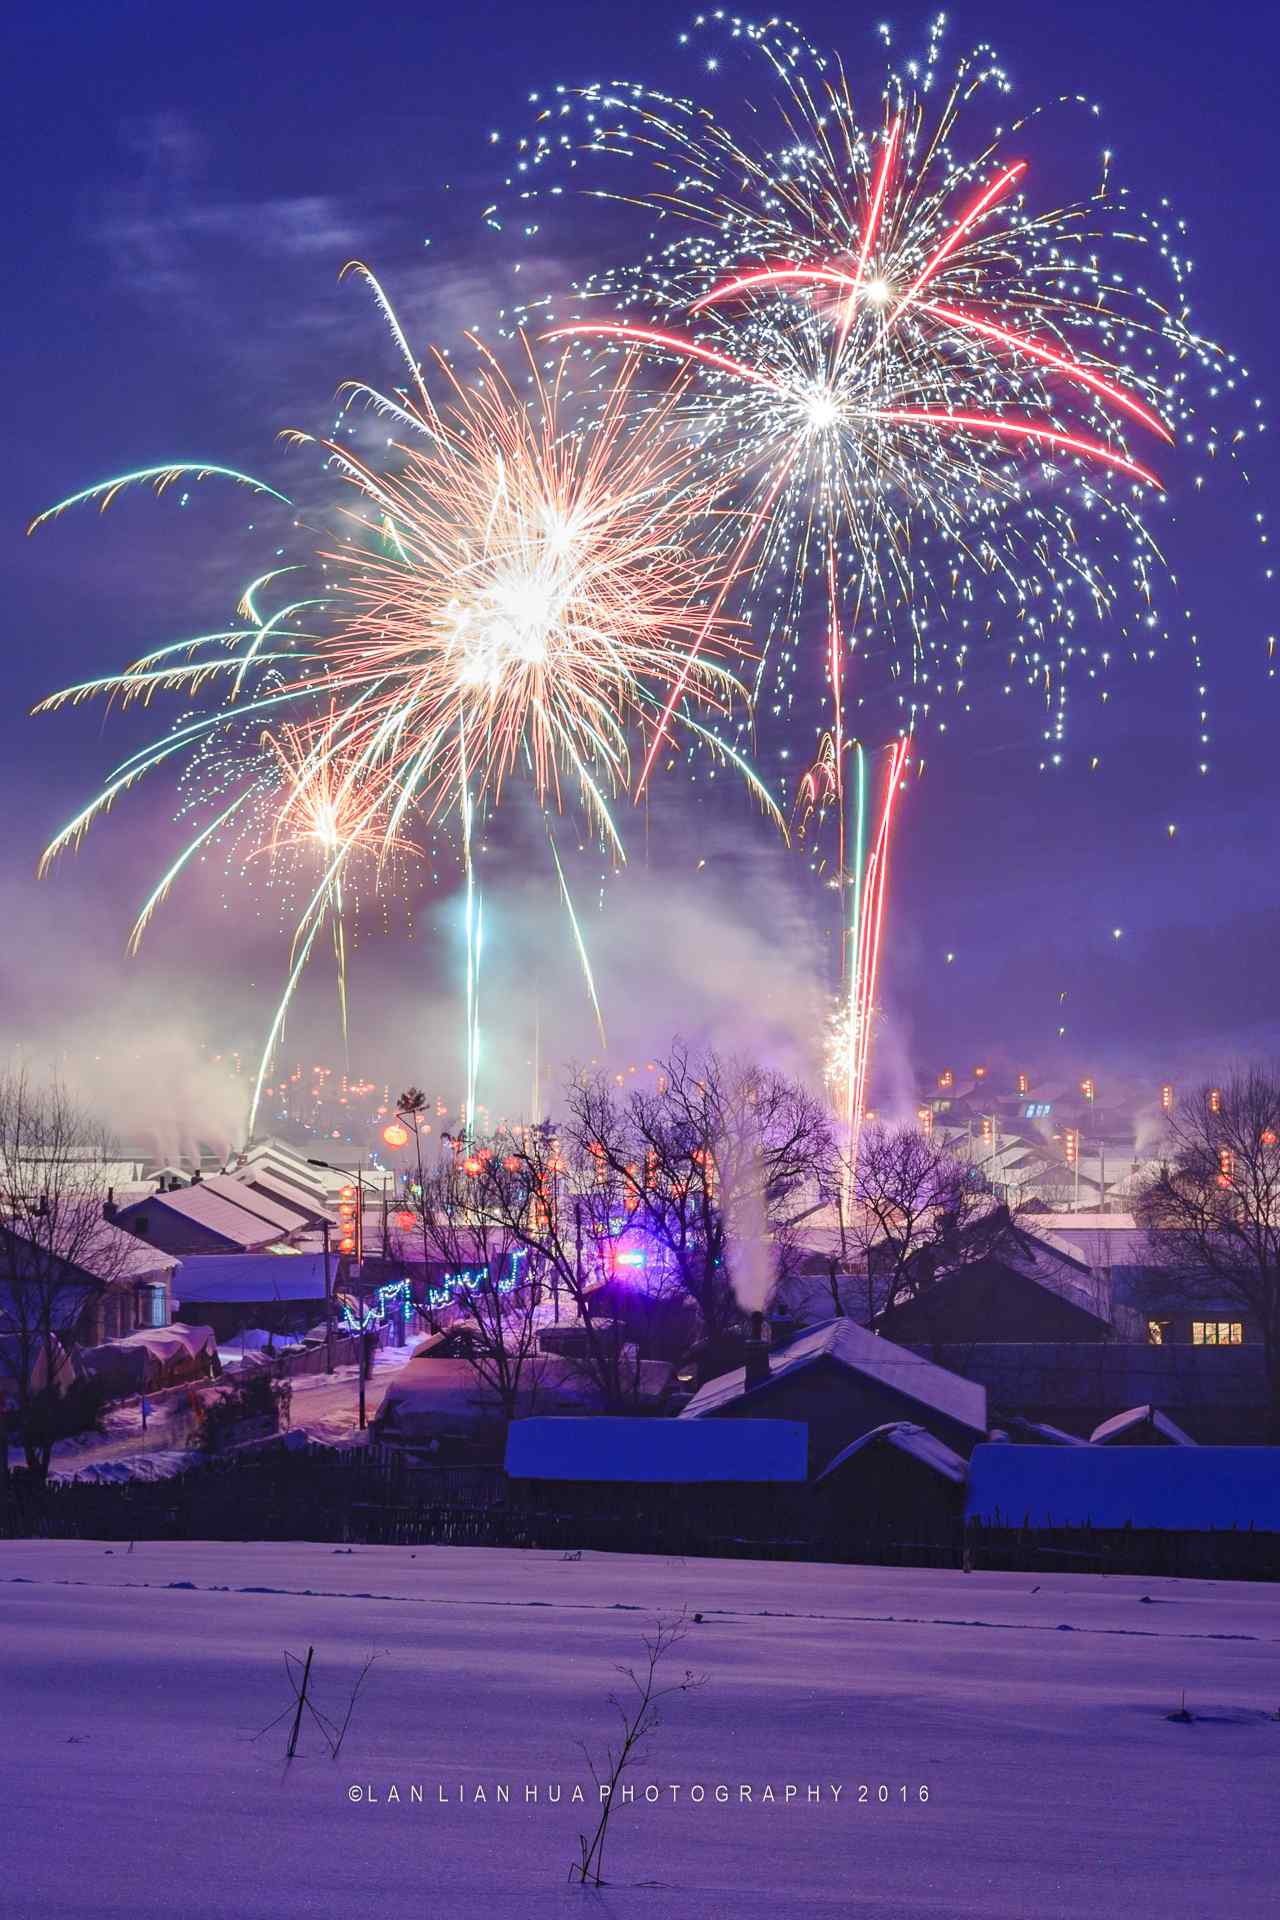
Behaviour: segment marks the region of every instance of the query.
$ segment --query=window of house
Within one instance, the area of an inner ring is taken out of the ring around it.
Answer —
[[[1193,1321],[1192,1330],[1193,1345],[1233,1345],[1242,1343],[1243,1329],[1241,1321],[1202,1321]]]
[[[139,1326],[153,1328],[163,1327],[167,1324],[166,1307],[166,1293],[163,1285],[143,1284],[138,1289],[138,1304]]]
[[[1172,1333],[1172,1322],[1168,1320],[1149,1319],[1147,1323],[1148,1340],[1151,1345],[1162,1345],[1171,1343]]]

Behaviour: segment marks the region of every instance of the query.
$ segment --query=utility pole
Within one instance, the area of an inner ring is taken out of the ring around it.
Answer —
[[[324,1274],[326,1313],[326,1373],[332,1375],[334,1371],[333,1338],[333,1293],[330,1242],[330,1223],[327,1218],[322,1223]]]
[[[357,1246],[356,1251],[357,1293],[360,1329],[358,1378],[359,1390],[359,1429],[363,1432],[366,1428],[366,1381],[368,1350],[368,1334],[363,1262],[364,1161],[362,1156],[359,1166],[357,1189]]]

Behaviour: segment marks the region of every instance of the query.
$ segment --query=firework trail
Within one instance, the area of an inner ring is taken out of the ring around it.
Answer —
[[[590,275],[568,301],[525,310],[529,326],[696,375],[680,401],[688,432],[721,475],[719,536],[756,614],[756,707],[796,726],[804,688],[825,688],[821,777],[792,802],[836,816],[838,885],[854,906],[843,916],[843,970],[851,1029],[883,926],[883,856],[874,886],[876,943],[870,956],[859,947],[861,870],[848,859],[846,771],[877,705],[879,738],[903,742],[993,681],[1007,695],[1020,678],[1044,704],[1045,766],[1060,764],[1070,680],[1105,681],[1116,632],[1138,660],[1170,637],[1155,598],[1166,572],[1155,527],[1168,505],[1161,474],[1176,440],[1197,444],[1197,466],[1236,454],[1243,437],[1197,415],[1196,378],[1238,370],[1189,326],[1180,231],[1142,214],[1111,181],[1108,155],[1088,195],[1057,206],[1037,192],[1034,151],[1039,111],[1010,118],[1008,78],[985,46],[944,70],[939,19],[922,62],[891,68],[863,114],[840,62],[817,51],[786,21],[757,26],[721,15],[699,19],[715,50],[702,61],[702,91],[724,85],[728,109],[625,81],[558,90],[523,141],[508,185],[527,224],[533,202],[575,189],[651,219],[634,263]],[[826,645],[812,653],[804,629],[816,597],[826,601]],[[976,125],[984,98],[999,103],[1000,126]],[[745,87],[729,55],[751,64]]]
[[[630,406],[631,370],[574,384],[583,356],[566,348],[548,377],[526,353],[531,397],[521,397],[493,354],[475,341],[476,375],[466,384],[442,353],[431,357],[434,394],[376,280],[357,265],[384,312],[411,379],[388,394],[362,382],[344,388],[344,411],[364,405],[397,430],[377,465],[337,441],[290,434],[294,444],[316,444],[350,493],[319,559],[326,590],[263,609],[285,567],[257,579],[240,600],[241,625],[169,644],[127,667],[55,693],[37,712],[97,696],[126,705],[174,692],[198,701],[197,711],[131,755],[47,847],[42,871],[136,783],[162,766],[179,769],[200,823],[141,909],[133,946],[192,858],[226,831],[275,808],[267,851],[318,849],[325,873],[295,925],[286,987],[261,1060],[249,1126],[296,987],[325,920],[332,924],[345,1023],[344,879],[356,855],[371,855],[381,875],[412,818],[458,828],[466,899],[466,1125],[476,1113],[482,908],[472,853],[477,824],[518,771],[542,803],[577,803],[618,863],[626,857],[612,802],[630,786],[632,741],[674,721],[707,738],[696,712],[725,717],[746,698],[736,670],[749,655],[736,626],[723,617],[723,556],[689,538],[710,516],[710,482],[699,451],[671,426],[686,382],[675,380],[665,403]],[[74,503],[109,504],[126,485],[219,475],[285,499],[254,477],[216,466],[171,464],[121,476],[75,494],[34,521],[32,530]],[[783,817],[740,751],[720,747],[776,820]],[[560,887],[598,1015],[599,1010],[561,866],[553,847]]]

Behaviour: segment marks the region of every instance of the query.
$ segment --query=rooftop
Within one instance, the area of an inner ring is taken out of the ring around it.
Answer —
[[[180,1190],[157,1193],[144,1201],[135,1202],[119,1216],[123,1222],[136,1222],[162,1211],[195,1224],[239,1247],[247,1249],[257,1248],[278,1237],[280,1230],[254,1212],[200,1183]]]
[[[898,1422],[885,1424],[866,1433],[842,1450],[816,1478],[815,1485],[819,1485],[855,1456],[887,1447],[914,1459],[955,1484],[963,1484],[967,1472],[965,1460],[935,1436],[914,1423]]]
[[[770,1378],[752,1391],[759,1393],[775,1382],[824,1361],[833,1362],[908,1397],[920,1405],[985,1435],[987,1422],[985,1389],[867,1330],[845,1317],[805,1332],[779,1352],[770,1350]],[[749,1397],[743,1366],[705,1383],[678,1417],[683,1419],[698,1418]]]
[[[1125,1527],[1193,1531],[1237,1527],[1280,1533],[1280,1449],[1244,1446],[1177,1448],[1044,1447],[985,1444],[977,1446],[970,1461],[966,1519],[994,1525]]]
[[[1106,1445],[1134,1432],[1144,1426],[1149,1426],[1172,1446],[1192,1447],[1198,1444],[1167,1415],[1149,1404],[1135,1407],[1117,1414],[1095,1427],[1090,1437],[1092,1444]]]
[[[173,1284],[174,1297],[185,1306],[208,1302],[219,1303],[323,1300],[325,1296],[324,1255],[299,1253],[290,1257],[261,1252],[237,1255],[198,1255],[184,1260]]]

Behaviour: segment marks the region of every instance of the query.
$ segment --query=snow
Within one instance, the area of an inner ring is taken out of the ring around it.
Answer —
[[[885,1424],[866,1433],[836,1455],[814,1482],[819,1485],[851,1458],[865,1449],[889,1446],[917,1460],[956,1485],[962,1485],[966,1476],[966,1461],[935,1436],[913,1423],[899,1422]]]
[[[664,1418],[590,1417],[533,1417],[513,1422],[508,1431],[505,1470],[515,1478],[667,1484],[730,1482],[804,1482],[807,1478],[808,1431],[805,1423],[775,1420],[684,1423]]]
[[[1165,1528],[1194,1531],[1251,1527],[1280,1535],[1280,1449],[1261,1447],[1048,1447],[995,1444],[978,1446],[972,1455],[966,1515],[992,1524],[1052,1526],[1091,1525],[1098,1528]]]
[[[1170,1445],[1192,1447],[1198,1444],[1167,1415],[1149,1405],[1142,1405],[1118,1413],[1094,1428],[1090,1437],[1091,1443],[1099,1445],[1112,1444],[1148,1425]]]
[[[275,1226],[279,1232],[291,1235],[301,1231],[309,1224],[303,1214],[259,1192],[246,1182],[227,1175],[214,1175],[206,1178],[200,1183],[204,1190],[220,1196],[239,1208]]]
[[[18,1920],[323,1920],[368,1912],[468,1920],[862,1920],[1108,1920],[1258,1920],[1274,1911],[1280,1840],[1274,1814],[1277,1594],[1267,1585],[919,1570],[483,1550],[212,1544],[17,1541],[0,1545],[0,1790],[5,1808],[4,1914]],[[679,1653],[707,1684],[663,1704],[663,1723],[633,1773],[640,1803],[616,1810],[606,1892],[587,1895],[565,1882],[585,1810],[567,1802],[575,1781],[591,1787],[578,1740],[599,1755],[613,1731],[606,1697],[653,1617],[701,1613]],[[336,1763],[306,1722],[297,1760],[285,1766],[286,1722],[254,1738],[293,1702],[282,1655],[313,1647],[316,1702],[340,1720],[363,1662],[376,1652]],[[1185,1690],[1191,1722],[1171,1722]]]
[[[770,1378],[774,1380],[826,1359],[831,1359],[985,1435],[987,1425],[986,1389],[876,1335],[846,1318],[839,1318],[801,1335],[779,1352],[770,1350]],[[745,1396],[745,1368],[737,1368],[702,1385],[679,1418],[699,1418]]]

